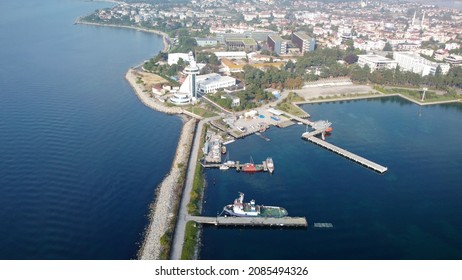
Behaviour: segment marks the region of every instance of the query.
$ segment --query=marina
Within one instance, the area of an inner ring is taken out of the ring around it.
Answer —
[[[268,172],[273,173],[274,171],[274,164],[272,161],[270,167],[268,167],[268,162],[263,160],[261,164],[255,164],[251,162],[249,163],[241,163],[238,161],[226,161],[228,162],[220,163],[207,163],[201,162],[200,164],[205,168],[218,168],[221,170],[227,170],[231,168],[234,169],[239,172],[240,171],[252,173],[257,172]],[[249,170],[254,167],[254,170]]]
[[[302,227],[306,228],[308,225],[307,221],[305,217],[283,217],[279,218],[267,217],[225,217],[219,216],[215,217],[191,216],[189,220],[202,224],[206,224],[218,226],[247,226],[256,227],[254,226],[263,227]]]

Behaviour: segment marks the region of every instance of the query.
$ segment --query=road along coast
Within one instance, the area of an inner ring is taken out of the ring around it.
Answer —
[[[194,136],[196,123],[196,119],[191,119],[184,124],[180,137],[176,153],[170,171],[161,184],[157,188],[157,193],[155,202],[151,205],[150,221],[145,233],[144,241],[138,254],[139,259],[146,260],[152,260],[159,259],[162,250],[161,237],[165,234],[171,234],[172,226],[176,222],[177,209],[183,185],[184,171],[187,165],[190,153],[191,145]]]

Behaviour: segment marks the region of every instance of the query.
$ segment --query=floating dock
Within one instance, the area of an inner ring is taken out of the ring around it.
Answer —
[[[304,133],[303,135],[302,133],[302,138],[304,138],[309,141],[329,150],[333,152],[343,156],[351,160],[369,168],[377,172],[382,173],[387,172],[388,168],[376,163],[366,159],[360,156],[341,148],[327,142],[316,137],[312,136],[307,137],[309,135]]]
[[[276,227],[307,227],[307,221],[305,217],[284,217],[280,218],[262,217],[225,217],[221,216],[213,217],[195,216],[191,216],[191,220],[203,224],[207,224],[219,226],[245,226]]]
[[[314,222],[313,227],[318,228],[333,228],[333,224],[331,223],[315,223]]]

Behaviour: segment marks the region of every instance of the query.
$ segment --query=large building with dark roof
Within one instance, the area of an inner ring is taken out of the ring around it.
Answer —
[[[278,35],[269,35],[267,40],[267,44],[270,49],[278,54],[279,55],[288,53],[287,52],[287,42],[284,40]]]
[[[250,38],[228,38],[230,39],[225,39],[225,41],[226,47],[228,51],[239,51],[252,52],[257,51],[257,44],[255,40]]]
[[[304,32],[296,32],[292,34],[291,40],[299,49],[302,54],[306,52],[310,52],[314,51],[316,42],[315,43],[315,39],[309,36]]]

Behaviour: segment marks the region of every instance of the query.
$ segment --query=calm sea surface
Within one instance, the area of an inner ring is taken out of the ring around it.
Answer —
[[[305,230],[257,229],[223,228],[208,227],[203,231],[201,259],[462,259],[462,182],[462,150],[460,146],[462,135],[462,104],[457,104],[420,107],[402,99],[393,97],[389,98],[307,105],[302,107],[311,114],[313,120],[326,119],[333,122],[333,132],[327,141],[388,167],[389,171],[381,175],[300,138],[306,128],[300,124],[285,129],[271,128],[264,134],[272,140],[268,142],[255,135],[228,145],[231,159],[247,163],[252,155],[254,162],[260,162],[268,156],[274,157],[275,173],[271,175],[264,173],[251,175],[230,170],[225,172],[217,170],[206,170],[208,185],[205,196],[204,214],[213,216],[220,212],[223,206],[232,202],[239,191],[245,192],[247,201],[253,198],[258,204],[282,206],[286,208],[291,216],[306,216],[310,225],[316,222],[329,222],[334,225],[334,229],[309,228]]]
[[[127,259],[134,258],[147,222],[148,205],[153,200],[155,188],[168,171],[174,154],[181,127],[180,119],[152,111],[141,104],[123,77],[128,68],[156,54],[162,47],[162,38],[136,31],[101,27],[73,25],[75,18],[111,4],[69,0],[19,0],[2,0],[0,6],[0,259]]]

